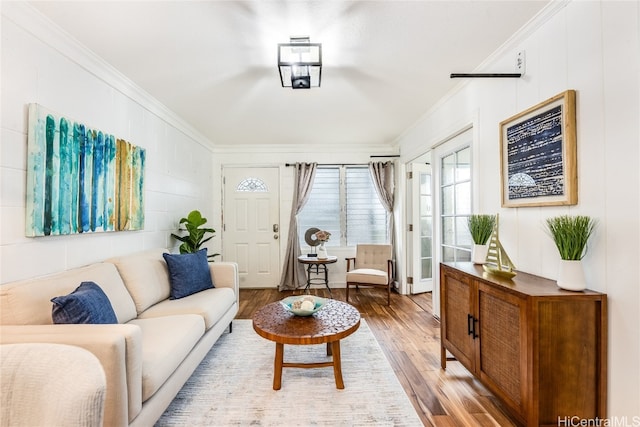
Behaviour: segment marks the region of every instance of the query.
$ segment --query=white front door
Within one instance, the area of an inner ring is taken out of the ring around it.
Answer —
[[[223,167],[224,198],[223,217],[223,260],[238,262],[240,284],[240,288],[270,288],[278,286],[280,277],[279,265],[280,267],[279,184],[279,169],[275,167],[251,168],[237,167]]]
[[[410,212],[412,228],[410,235],[411,259],[411,268],[410,272],[413,278],[410,291],[413,294],[433,291],[433,220],[431,166],[421,162],[411,163],[412,178],[410,182],[411,212]]]

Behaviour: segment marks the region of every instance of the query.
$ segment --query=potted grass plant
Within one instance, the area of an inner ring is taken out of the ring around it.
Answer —
[[[586,289],[586,282],[581,261],[587,250],[587,243],[595,228],[596,224],[596,220],[588,216],[576,216],[563,215],[546,219],[546,226],[559,252],[561,259],[560,268],[557,283],[560,288],[575,291],[580,291]]]
[[[193,210],[185,217],[180,220],[180,226],[184,225],[185,228],[180,228],[180,231],[187,231],[188,234],[184,235],[178,235],[173,233],[170,235],[183,243],[178,247],[181,254],[198,252],[203,244],[210,240],[214,237],[215,230],[212,228],[202,227],[207,223],[207,219],[203,217],[199,210]],[[212,262],[214,257],[220,255],[216,253],[217,254],[207,255],[208,260]],[[206,236],[211,233],[213,235]]]
[[[484,264],[485,262],[488,251],[488,245],[487,243],[493,232],[495,225],[496,219],[495,215],[481,214],[473,214],[468,217],[468,228],[472,238],[473,242],[471,257],[472,262],[476,264]]]

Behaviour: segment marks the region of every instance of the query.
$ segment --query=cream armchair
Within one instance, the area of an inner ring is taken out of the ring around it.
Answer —
[[[349,291],[350,287],[355,286],[357,291],[359,286],[365,286],[382,287],[387,289],[387,305],[390,305],[390,298],[392,278],[392,246],[387,244],[359,244],[356,248],[356,257],[345,258],[347,262],[346,285],[346,300],[349,301]]]

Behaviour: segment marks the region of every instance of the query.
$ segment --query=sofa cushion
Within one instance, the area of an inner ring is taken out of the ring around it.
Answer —
[[[169,298],[170,290],[169,277],[167,265],[162,256],[166,249],[159,248],[124,256],[109,259],[107,262],[115,264],[121,276],[124,283],[135,303],[135,308],[138,315],[152,305]]]
[[[4,284],[0,288],[0,324],[26,325],[43,324],[52,324],[52,308],[50,300],[54,297],[69,294],[83,281],[92,281],[97,282],[108,297],[119,323],[124,323],[136,317],[136,309],[133,301],[114,265],[107,263],[97,263],[46,276]]]
[[[91,281],[82,282],[71,294],[55,297],[50,300],[53,304],[52,311],[52,319],[54,324],[113,324],[118,323],[117,318],[108,298],[100,286]]]
[[[198,314],[204,318],[206,331],[217,323],[236,301],[236,297],[234,291],[230,288],[221,287],[206,290],[180,299],[168,300],[163,301],[151,307],[139,315],[139,318],[150,318],[181,314]]]
[[[188,314],[145,319],[134,319],[128,323],[140,326],[142,334],[142,401],[149,399],[165,382],[184,360],[203,335],[205,331],[203,317],[196,315]]]
[[[207,250],[203,249],[194,253],[180,254],[172,254],[164,253],[163,256],[168,266],[170,281],[170,299],[177,299],[185,297],[204,290],[209,289],[214,287],[209,268],[207,258]]]

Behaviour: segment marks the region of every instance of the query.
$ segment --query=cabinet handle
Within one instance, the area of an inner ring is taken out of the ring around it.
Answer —
[[[474,318],[475,317],[470,314],[468,314],[468,319],[467,317],[468,325],[468,335],[472,335],[473,339],[479,338],[478,337],[478,335],[476,331],[476,326],[478,322],[478,319]]]

